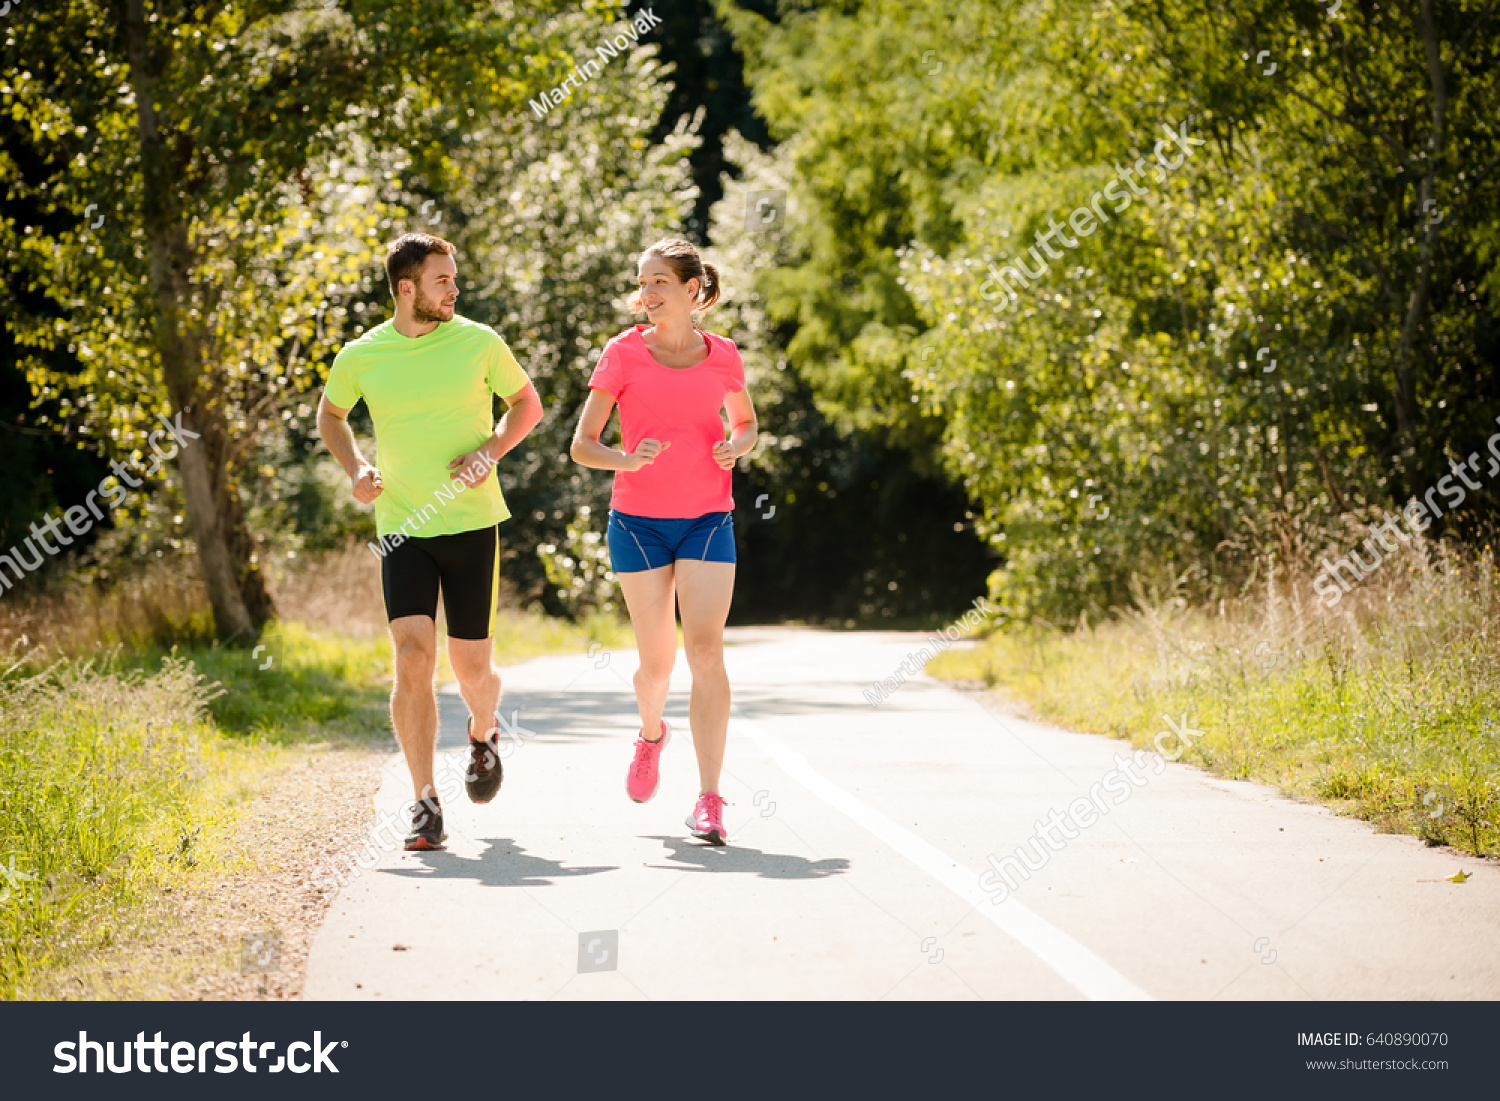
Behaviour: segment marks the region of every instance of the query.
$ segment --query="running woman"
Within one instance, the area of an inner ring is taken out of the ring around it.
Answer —
[[[454,246],[428,234],[406,234],[390,246],[385,263],[396,315],[344,347],[336,357],[318,410],[318,432],[351,479],[355,500],[374,504],[380,547],[382,586],[396,663],[390,714],[414,785],[415,803],[406,850],[441,849],[446,837],[439,794],[433,783],[438,717],[434,686],[437,606],[440,589],[447,622],[449,660],[469,711],[470,758],[464,780],[469,799],[479,804],[493,799],[504,777],[498,751],[500,679],[491,659],[498,570],[498,524],[511,517],[493,469],[542,419],[543,409],[535,388],[495,330],[454,314],[459,290]],[[359,400],[365,400],[376,433],[378,467],[362,455],[346,419]],[[495,393],[510,407],[496,425],[492,406]],[[484,731],[475,731],[478,716],[486,716]]]
[[[615,471],[607,534],[612,570],[620,582],[635,633],[640,661],[633,681],[642,725],[626,780],[627,795],[639,804],[651,800],[659,784],[659,758],[671,734],[662,716],[677,651],[675,603],[680,610],[685,649],[692,676],[690,724],[700,777],[700,794],[687,823],[694,836],[716,846],[728,843],[719,788],[730,707],[730,687],[723,659],[723,631],[732,600],[735,569],[731,484],[733,464],[756,446],[757,420],[746,389],[743,363],[733,340],[697,330],[694,318],[720,299],[719,273],[684,239],[665,239],[649,247],[638,260],[638,289],[629,300],[632,311],[646,314],[652,325],[637,325],[611,340],[601,354],[571,447],[571,458],[587,467]],[[603,445],[598,439],[618,402],[623,451]]]

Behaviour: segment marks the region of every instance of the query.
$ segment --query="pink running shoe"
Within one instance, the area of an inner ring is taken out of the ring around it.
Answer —
[[[634,744],[634,756],[626,778],[626,791],[632,802],[643,803],[650,801],[656,793],[659,783],[659,761],[661,753],[670,738],[670,728],[662,719],[662,737],[656,742],[647,741],[641,734]]]
[[[727,832],[723,825],[723,809],[725,802],[717,792],[708,792],[699,796],[692,815],[685,821],[694,837],[715,846],[727,845]]]

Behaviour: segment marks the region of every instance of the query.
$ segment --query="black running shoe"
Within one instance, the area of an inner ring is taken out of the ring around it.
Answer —
[[[424,799],[414,803],[411,831],[405,841],[405,851],[416,851],[440,850],[444,848],[443,842],[449,837],[444,828],[441,807],[435,799]]]
[[[503,780],[503,768],[498,751],[498,724],[488,741],[476,742],[470,736],[469,745],[471,757],[465,773],[466,790],[471,801],[477,804],[483,804],[492,800],[500,788]],[[472,716],[469,721],[469,731],[472,732]]]

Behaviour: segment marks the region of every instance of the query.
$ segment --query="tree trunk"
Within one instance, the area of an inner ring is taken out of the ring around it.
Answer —
[[[189,440],[177,454],[186,511],[220,639],[253,639],[273,611],[260,574],[251,561],[253,547],[233,477],[225,468],[226,438],[223,421],[200,386],[203,374],[201,333],[191,311],[197,297],[192,283],[193,253],[186,231],[186,218],[176,197],[177,180],[157,126],[152,96],[155,72],[142,0],[127,0],[124,29],[136,106],[144,188],[144,226],[148,249],[150,285],[156,306],[155,339],[167,391],[175,411],[181,410],[183,427],[201,434],[201,440]]]
[[[233,583],[248,612],[256,633],[274,614],[274,605],[264,584],[264,576],[256,561],[256,544],[249,527],[247,511],[239,492],[238,469],[230,457],[234,451],[226,422],[211,395],[204,402],[202,420],[209,472],[212,480],[214,517],[221,531],[233,571]],[[200,376],[199,393],[212,389],[204,386]]]
[[[1394,368],[1395,408],[1403,455],[1410,467],[1410,450],[1420,422],[1416,388],[1415,345],[1425,319],[1430,298],[1432,277],[1443,211],[1434,211],[1436,203],[1436,176],[1445,143],[1446,82],[1431,0],[1422,0],[1417,29],[1422,41],[1431,89],[1431,127],[1427,144],[1425,169],[1419,188],[1419,214],[1426,219],[1413,286],[1402,323]],[[1410,488],[1414,493],[1419,488],[1414,480]]]
[[[1436,223],[1427,226],[1422,240],[1412,293],[1409,297],[1400,333],[1394,370],[1395,408],[1398,428],[1404,446],[1409,446],[1419,426],[1419,413],[1417,403],[1414,356],[1415,344],[1425,318],[1430,295],[1431,277],[1438,236]],[[1425,210],[1433,190],[1433,179],[1430,173],[1420,185],[1421,204]]]

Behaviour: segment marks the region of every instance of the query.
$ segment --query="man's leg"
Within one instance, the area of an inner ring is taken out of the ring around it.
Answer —
[[[678,601],[682,620],[685,652],[692,672],[690,719],[695,750],[698,760],[702,792],[718,792],[727,738],[727,727],[731,702],[730,686],[723,658],[723,632],[731,604],[736,567],[733,563],[679,559],[676,564]]]
[[[392,718],[412,780],[415,799],[437,795],[434,785],[434,757],[438,721],[434,681],[436,656],[436,632],[434,620],[426,615],[409,615],[390,620],[390,629],[395,659],[395,682],[391,703]]]
[[[639,655],[639,667],[633,679],[642,727],[642,736],[649,741],[659,740],[662,732],[661,720],[677,650],[677,639],[674,600],[674,566],[668,565],[654,569],[616,574],[630,615]]]
[[[501,678],[492,661],[493,645],[492,639],[459,639],[450,636],[448,640],[449,661],[457,680],[460,692],[473,718],[470,734],[473,740],[485,740],[495,727],[494,717],[501,697]]]
[[[439,566],[443,604],[447,622],[449,662],[471,715],[473,738],[484,742],[495,727],[494,717],[501,695],[500,677],[492,662],[495,603],[497,598],[499,553],[497,525],[433,539],[433,551]]]

